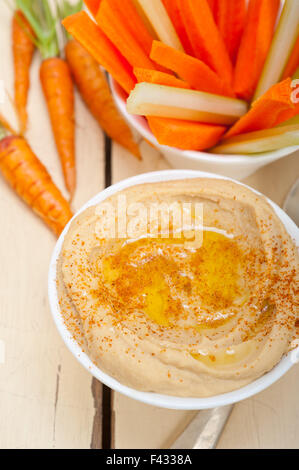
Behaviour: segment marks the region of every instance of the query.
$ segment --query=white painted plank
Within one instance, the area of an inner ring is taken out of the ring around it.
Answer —
[[[5,343],[6,355],[4,364],[0,364],[0,448],[90,448],[95,410],[91,387],[92,379],[66,348],[55,327],[48,307],[47,290],[47,272],[51,253],[56,239],[43,224],[15,195],[0,177],[0,216],[1,220],[0,249],[1,268],[0,277],[0,339]],[[103,134],[78,97],[76,101],[78,188],[73,207],[77,208],[103,187]],[[59,162],[39,81],[39,57],[36,53],[31,72],[32,83],[30,91],[28,140],[34,150],[49,170],[58,186],[63,189],[63,180]],[[12,97],[13,79],[10,33],[11,13],[3,2],[0,7],[0,38],[1,50],[0,79],[4,80],[7,91]],[[13,118],[11,107],[7,99],[1,110],[9,118]]]

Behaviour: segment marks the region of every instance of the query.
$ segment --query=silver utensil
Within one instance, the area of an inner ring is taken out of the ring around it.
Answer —
[[[283,208],[287,213],[294,221],[299,227],[299,179],[298,179],[293,186],[288,194],[284,203]]]
[[[207,410],[203,410],[199,412],[171,447],[171,449],[211,449],[215,448],[225,425],[230,415],[234,405],[230,405]]]

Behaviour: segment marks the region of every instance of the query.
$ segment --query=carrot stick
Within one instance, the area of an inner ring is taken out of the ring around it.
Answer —
[[[183,22],[179,8],[178,4],[178,0],[163,0],[163,3],[173,24],[181,42],[186,53],[190,55],[195,55],[190,41]]]
[[[263,69],[264,63],[270,48],[277,16],[280,4],[280,0],[250,0],[245,26],[237,58],[234,76],[234,89],[238,96],[249,101],[252,97],[254,93]]]
[[[292,51],[292,53],[286,66],[283,75],[283,79],[293,76],[299,66],[299,35],[298,37],[294,47]]]
[[[146,26],[139,14],[132,0],[126,0],[124,9],[124,4],[123,0],[109,0],[109,4],[115,15],[119,15],[126,26],[130,32],[136,39],[143,50],[148,56],[151,50],[152,44],[154,38],[149,31]]]
[[[186,150],[204,150],[212,147],[217,144],[226,129],[226,127],[218,125],[213,125],[205,124],[189,121],[155,117],[148,117],[148,122],[151,129],[156,138],[161,145],[166,145]]]
[[[123,15],[120,15],[118,10],[112,7],[109,0],[102,0],[99,10],[96,17],[97,22],[102,30],[114,45],[133,67],[135,66],[154,69],[156,68],[152,61],[149,58],[147,54],[140,45],[134,34],[132,34],[123,18]]]
[[[0,170],[6,180],[16,192],[42,219],[54,232],[58,236],[71,218],[72,213],[68,203],[64,198],[59,190],[55,185],[46,169],[33,152],[26,140],[22,137],[14,135],[10,135],[3,138],[0,142]]]
[[[217,27],[209,5],[206,0],[179,0],[180,11],[196,57],[204,62],[208,65],[229,84],[232,82],[233,74],[233,67],[225,45],[220,33]]]
[[[242,35],[245,25],[246,15],[247,11],[246,4],[246,0],[218,0],[214,2],[216,23],[226,46],[232,62],[235,63]]]
[[[215,19],[216,15],[216,12],[218,5],[217,6],[218,0],[208,0],[208,3],[212,13]]]
[[[136,81],[132,72],[132,68],[123,56],[118,51],[109,39],[105,35],[102,31],[89,17],[86,13],[83,11],[64,19],[62,23],[68,32],[93,56],[95,60],[105,68],[126,92],[129,93],[134,88]]]
[[[158,71],[155,71],[150,69],[134,68],[133,70],[138,82],[144,82],[151,83],[168,86],[172,86],[178,88],[182,88],[189,89],[190,87],[187,82],[184,81],[177,78],[172,75]]]
[[[140,159],[141,158],[139,149],[133,138],[131,131],[119,113],[112,98],[108,84],[104,74],[93,57],[74,39],[68,42],[65,48],[66,58],[71,70],[72,75],[81,95],[90,111],[109,137],[110,137],[123,146]]]
[[[289,78],[272,87],[259,99],[255,102],[249,112],[242,117],[228,132],[225,137],[226,138],[232,137],[237,135],[274,127],[299,113],[298,104],[296,107],[291,98],[293,90],[291,85],[293,81]]]
[[[75,134],[74,119],[74,98],[73,85],[69,68],[66,62],[62,58],[54,57],[43,61],[40,70],[40,78],[50,117],[54,136],[56,144],[61,160],[66,186],[72,198],[76,185],[75,153],[74,132]]]
[[[153,44],[150,56],[155,62],[175,72],[180,78],[184,80],[193,88],[200,91],[204,91],[225,96],[234,96],[234,94],[230,87],[212,70],[204,63],[198,59],[195,58],[170,47],[158,41],[154,41]]]
[[[32,39],[34,36],[33,30],[21,11],[17,10],[14,15],[12,21],[12,40],[14,71],[14,99],[20,125],[22,135],[26,130],[28,117],[26,109],[27,105],[28,93],[30,85],[30,67],[32,60],[35,47]]]
[[[94,17],[95,17],[98,11],[101,1],[102,0],[84,0],[84,2],[88,9]]]

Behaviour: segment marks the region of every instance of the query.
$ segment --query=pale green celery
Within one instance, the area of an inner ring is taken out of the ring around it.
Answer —
[[[152,26],[159,39],[164,43],[172,47],[181,51],[184,51],[183,47],[173,25],[163,4],[162,0],[151,0],[150,2],[147,0],[137,0],[137,2],[142,9],[147,18]]]
[[[44,60],[53,57],[59,56],[59,47],[56,28],[57,24],[57,19],[55,14],[53,14],[49,4],[49,0],[16,0],[17,7],[21,10],[31,26],[36,36],[36,40],[35,42],[41,53]]]
[[[265,63],[255,94],[253,101],[254,101],[264,94],[273,85],[279,82],[286,66],[299,33],[299,0],[286,0],[271,46],[270,50]]]
[[[246,102],[236,99],[203,92],[153,84],[147,83],[139,83],[131,93],[127,101],[127,109],[129,113],[138,115],[151,116],[156,116],[216,124],[231,125],[247,112],[248,106]]]
[[[277,150],[286,147],[299,145],[299,124],[295,125],[280,127],[248,133],[233,137],[226,140],[212,150],[213,153],[222,154],[254,154]]]

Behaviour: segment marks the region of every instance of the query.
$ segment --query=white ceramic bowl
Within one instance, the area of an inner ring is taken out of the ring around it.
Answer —
[[[288,147],[271,152],[256,154],[251,156],[241,155],[218,155],[205,152],[193,151],[183,151],[179,149],[159,144],[150,129],[145,118],[141,116],[132,115],[127,112],[126,105],[126,95],[118,84],[112,79],[110,79],[111,89],[117,106],[124,117],[133,128],[160,151],[173,168],[182,169],[188,168],[188,169],[212,172],[239,180],[243,179],[250,175],[260,168],[266,165],[292,153],[299,149],[299,146]]]
[[[83,352],[68,330],[64,322],[60,311],[57,294],[56,279],[57,262],[62,246],[64,238],[69,228],[70,222],[63,231],[55,247],[50,264],[48,286],[49,301],[53,317],[57,327],[66,345],[77,359],[93,376],[106,385],[118,392],[145,403],[160,407],[175,409],[194,410],[206,409],[235,403],[251,396],[267,388],[285,374],[299,359],[299,348],[293,351],[283,358],[278,365],[269,372],[257,380],[239,390],[207,398],[186,398],[143,392],[127,387],[105,373],[91,361],[87,354]],[[185,170],[170,170],[143,174],[122,181],[102,191],[81,208],[75,217],[90,206],[98,204],[113,194],[128,187],[144,183],[202,177],[209,178],[222,178],[214,174]],[[284,224],[289,233],[299,246],[299,230],[292,220],[275,204],[269,201],[277,214]]]

